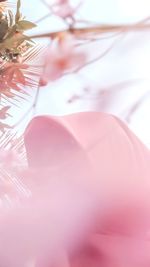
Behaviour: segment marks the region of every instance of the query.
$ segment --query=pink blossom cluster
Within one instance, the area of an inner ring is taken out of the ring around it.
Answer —
[[[54,14],[64,19],[73,17],[73,16],[76,12],[80,6],[81,4],[81,2],[79,2],[79,4],[74,7],[70,2],[70,0],[55,0],[53,4],[50,4],[50,8],[53,13]]]

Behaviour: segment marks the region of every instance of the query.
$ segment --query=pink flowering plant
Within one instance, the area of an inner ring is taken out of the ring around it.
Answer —
[[[150,261],[150,166],[150,152],[130,130],[125,124],[116,117],[102,112],[85,112],[62,116],[37,116],[30,121],[24,133],[20,133],[20,125],[34,117],[41,94],[55,85],[58,80],[62,86],[64,80],[71,76],[80,82],[82,89],[80,94],[76,93],[67,101],[71,104],[82,99],[89,100],[99,100],[102,111],[112,103],[116,93],[130,85],[133,81],[127,81],[111,84],[106,91],[104,87],[97,90],[94,80],[86,70],[108,55],[127,33],[142,32],[150,32],[150,16],[136,23],[122,24],[105,24],[88,21],[83,18],[80,12],[86,1],[79,1],[75,3],[70,0],[40,0],[48,12],[35,22],[28,21],[21,13],[21,0],[10,2],[6,0],[0,0],[0,265],[5,267],[150,267]],[[34,33],[34,28],[47,19],[57,20],[62,26],[54,31],[49,27],[47,32],[42,33],[38,32]],[[134,103],[125,116],[125,120],[129,120],[143,102],[141,102],[149,97],[149,92]],[[29,105],[24,114],[20,112],[25,101]],[[97,65],[96,69],[100,78],[102,69]],[[91,77],[92,85],[88,83]],[[46,46],[42,43],[46,39]],[[27,30],[33,30],[28,34]],[[61,89],[59,96],[61,98]]]
[[[84,20],[80,16],[80,10],[84,4],[84,0],[74,3],[70,0],[41,0],[42,4],[47,8],[48,12],[45,16],[40,18],[36,23],[28,21],[21,13],[21,0],[11,3],[6,0],[0,1],[0,88],[1,100],[0,119],[0,132],[10,131],[11,128],[16,130],[22,120],[21,116],[17,123],[8,125],[7,120],[4,123],[4,118],[8,118],[8,113],[11,114],[11,108],[16,101],[20,103],[25,99],[28,94],[28,88],[36,88],[35,99],[28,98],[32,103],[28,111],[23,116],[23,120],[36,107],[39,95],[39,88],[49,84],[63,77],[71,74],[79,76],[79,79],[84,80],[80,72],[87,67],[99,61],[108,54],[119,41],[124,36],[125,32],[142,31],[149,30],[149,17],[148,17],[134,24],[114,25],[100,24]],[[42,21],[51,16],[61,20],[64,24],[64,28],[57,31],[50,31],[46,33],[38,34],[30,34],[30,36],[25,33],[28,30],[33,29]],[[79,95],[71,96],[67,103],[71,103],[79,99],[93,97],[93,92],[91,93],[92,88],[87,88],[87,85],[83,83],[83,94]],[[101,52],[101,49],[91,50],[93,45],[106,38],[114,40],[111,45]],[[46,49],[40,47],[36,42],[37,39],[47,39],[48,45]],[[141,102],[139,101],[133,105],[135,108],[130,109],[129,113],[136,112]],[[94,95],[94,98],[99,98],[105,101],[105,96],[101,95],[101,91]],[[108,92],[108,102],[112,101],[112,88]],[[4,106],[7,110],[7,114],[3,117]],[[127,114],[126,118],[130,118],[131,114]],[[10,107],[8,112],[7,106]],[[99,51],[99,55],[95,53]],[[39,59],[38,64],[36,59]]]

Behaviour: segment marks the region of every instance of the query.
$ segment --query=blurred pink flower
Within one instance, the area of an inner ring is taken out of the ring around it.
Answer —
[[[81,2],[74,7],[70,2],[70,0],[57,0],[53,2],[55,3],[50,5],[50,10],[51,8],[52,13],[64,19],[68,18],[72,18],[73,16],[77,11],[81,5]]]
[[[59,117],[43,116],[34,118],[26,129],[24,137],[29,167],[29,174],[22,180],[31,191],[31,196],[23,201],[20,206],[11,210],[4,216],[0,216],[0,261],[3,266],[18,267],[23,266],[27,267],[29,262],[33,261],[37,267],[61,266],[66,267],[121,267],[150,267],[150,163],[150,152],[128,128],[125,124],[115,117],[101,113],[91,112],[82,113]]]
[[[69,38],[65,37],[64,39],[57,41],[54,43],[49,47],[45,56],[45,61],[43,73],[41,79],[41,85],[46,85],[49,81],[53,81],[62,77],[65,72],[69,71],[73,71],[74,69],[79,67],[86,62],[86,56],[84,52],[80,52],[76,50],[73,44],[73,40]]]

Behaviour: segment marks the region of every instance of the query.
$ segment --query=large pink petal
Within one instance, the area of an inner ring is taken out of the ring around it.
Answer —
[[[30,170],[28,177],[23,177],[33,196],[23,201],[21,207],[15,207],[1,219],[0,261],[13,267],[21,266],[33,257],[40,262],[49,262],[49,266],[59,267],[58,254],[67,267],[69,258],[71,267],[121,267],[148,267],[150,263],[149,253],[150,207],[150,164],[150,152],[128,128],[125,124],[113,116],[94,112],[86,112],[62,117],[38,117],[32,120],[25,133],[25,142]]]

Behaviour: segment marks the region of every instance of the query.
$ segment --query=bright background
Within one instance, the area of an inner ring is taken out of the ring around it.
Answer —
[[[41,89],[38,104],[36,110],[36,114],[44,114],[61,115],[86,110],[94,110],[112,113],[118,116],[124,120],[127,116],[128,112],[132,105],[142,97],[144,100],[134,114],[129,123],[129,125],[145,144],[150,145],[150,31],[145,32],[133,32],[124,36],[114,47],[100,62],[85,69],[80,74],[85,77],[84,81],[80,78],[73,75],[68,76],[63,78],[58,81],[51,83],[46,87]],[[143,19],[150,15],[150,0],[83,0],[84,4],[80,12],[80,18],[101,23],[133,23]],[[48,13],[48,9],[42,4],[40,0],[22,0],[22,13],[26,15],[29,20],[36,21]],[[51,17],[40,23],[33,33],[45,32],[63,29],[65,26],[61,20],[57,18]],[[102,52],[115,40],[107,39],[98,43],[96,50]],[[19,119],[28,107],[29,103],[24,103],[21,110],[19,112],[14,109],[16,119]],[[81,96],[79,100],[69,103],[68,102],[72,96]],[[88,48],[88,53],[92,56],[95,50],[92,46]],[[82,88],[90,88],[90,92],[86,93]],[[29,118],[22,125],[24,126]],[[73,0],[74,5],[77,1]],[[113,88],[111,92],[109,90]]]

